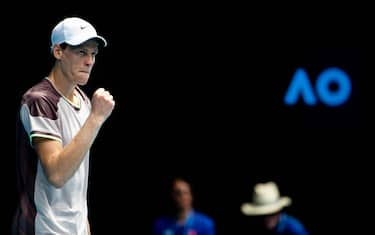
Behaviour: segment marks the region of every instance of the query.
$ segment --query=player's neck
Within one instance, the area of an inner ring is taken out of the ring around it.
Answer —
[[[67,80],[58,68],[54,67],[48,76],[48,78],[51,82],[54,87],[62,96],[66,97],[69,101],[74,102],[74,95],[75,85],[68,82],[68,78]]]
[[[70,103],[74,106],[76,107],[80,107],[80,101],[78,97],[76,96],[75,91],[75,86],[71,86],[71,84],[67,83],[65,78],[63,77],[64,76],[57,71],[60,71],[53,68],[47,78],[58,93],[62,96]]]

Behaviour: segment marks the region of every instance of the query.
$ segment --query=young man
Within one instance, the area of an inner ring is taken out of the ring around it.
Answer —
[[[16,128],[16,148],[18,183],[20,198],[20,203],[15,215],[12,230],[13,234],[54,234],[85,235],[90,234],[90,228],[88,220],[87,193],[90,149],[103,124],[111,114],[115,106],[115,102],[111,94],[103,88],[96,89],[91,99],[79,88],[88,82],[99,48],[107,44],[106,40],[97,34],[96,29],[88,22],[78,17],[71,17],[63,20],[56,25],[52,31],[51,38],[51,52],[55,59],[55,63],[49,74],[38,83],[25,92],[22,98]]]

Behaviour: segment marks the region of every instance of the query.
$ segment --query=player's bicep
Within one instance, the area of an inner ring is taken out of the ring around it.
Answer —
[[[32,141],[35,149],[37,153],[42,166],[47,177],[50,178],[53,173],[54,173],[57,166],[57,163],[58,157],[63,148],[61,142],[57,140],[51,139],[46,138],[34,137]]]

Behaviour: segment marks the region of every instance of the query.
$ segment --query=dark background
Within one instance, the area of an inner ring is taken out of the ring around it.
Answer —
[[[89,84],[83,88],[90,96],[97,87],[104,87],[111,91],[116,101],[116,107],[112,115],[104,125],[92,149],[89,197],[90,218],[93,234],[125,234],[131,232],[138,234],[150,234],[152,220],[164,210],[163,191],[168,178],[176,173],[190,177],[194,186],[196,208],[212,216],[217,222],[218,234],[244,234],[247,230],[247,224],[239,210],[241,203],[251,200],[251,188],[255,182],[273,180],[278,183],[282,194],[290,196],[294,201],[288,211],[301,219],[312,234],[331,234],[347,231],[359,232],[367,229],[363,208],[369,207],[365,198],[369,197],[370,161],[370,112],[371,103],[369,81],[372,66],[366,61],[371,47],[366,26],[369,21],[365,8],[322,6],[294,6],[299,10],[280,11],[280,6],[230,6],[223,5],[197,6],[190,5],[182,6],[145,5],[139,6],[105,4],[78,7],[58,6],[46,11],[31,11],[21,16],[31,34],[27,39],[15,28],[11,29],[17,43],[9,51],[18,55],[10,68],[17,73],[14,79],[16,89],[15,110],[16,115],[21,95],[25,90],[48,74],[53,60],[49,53],[50,31],[65,16],[79,16],[94,24],[99,34],[107,39],[108,47],[100,51]],[[313,84],[320,71],[332,66],[339,67],[349,74],[352,84],[352,95],[344,105],[333,108],[320,103],[312,108],[300,102],[294,107],[287,107],[281,102],[296,68],[305,68]],[[17,202],[14,159],[9,157],[9,203],[6,208],[10,219]]]

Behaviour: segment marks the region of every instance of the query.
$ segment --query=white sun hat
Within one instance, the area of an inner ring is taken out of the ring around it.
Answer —
[[[245,215],[264,215],[276,213],[285,207],[291,205],[291,198],[284,196],[280,196],[280,193],[276,183],[271,181],[266,183],[259,183],[255,185],[252,197],[252,202],[246,202],[241,205],[241,212]]]

